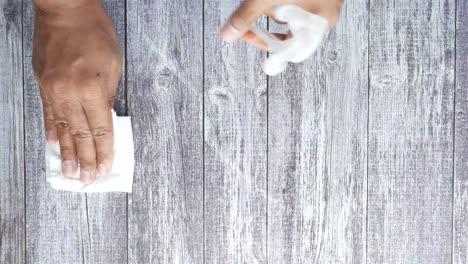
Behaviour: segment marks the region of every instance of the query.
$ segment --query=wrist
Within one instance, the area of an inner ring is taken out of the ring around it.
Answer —
[[[74,9],[84,6],[92,4],[100,4],[100,0],[76,0],[72,1],[68,0],[32,0],[35,9],[42,12],[49,13],[57,12]]]

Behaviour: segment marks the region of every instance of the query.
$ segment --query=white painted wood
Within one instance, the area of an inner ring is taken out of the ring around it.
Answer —
[[[22,20],[21,1],[0,0],[0,107],[0,222],[0,263],[24,263],[25,241],[25,231],[24,170],[23,95],[22,76],[23,72],[22,65],[22,31],[21,26]]]
[[[366,263],[366,184],[367,168],[366,157],[367,135],[368,67],[367,63],[368,23],[368,15],[367,2],[358,0],[345,2],[337,29],[332,31],[321,48],[314,57],[299,65],[290,65],[286,73],[279,76],[270,78],[269,93],[269,147],[268,176],[268,264],[301,263]]]
[[[456,70],[455,97],[456,101],[455,116],[455,163],[454,186],[453,243],[453,264],[460,264],[468,263],[468,44],[468,2],[458,0],[457,5],[456,38]]]
[[[133,124],[136,163],[133,192],[129,197],[129,263],[203,263],[203,111],[203,75],[202,20],[203,14],[202,1],[198,0],[175,1],[170,0],[160,1],[127,1],[128,69],[128,112],[132,116]]]
[[[370,64],[369,133],[368,226],[368,263],[413,263],[438,264],[451,262],[452,240],[452,214],[453,162],[454,56],[455,2],[450,0],[407,1],[396,0],[394,1],[371,1],[370,12]]]
[[[285,74],[267,80],[259,68],[265,54],[243,43],[225,44],[219,40],[219,29],[240,1],[190,0],[137,1],[105,0],[104,4],[113,18],[124,55],[128,43],[128,93],[125,88],[127,74],[123,74],[115,107],[118,113],[132,115],[135,135],[136,164],[134,193],[128,197],[124,194],[100,194],[86,195],[54,191],[44,182],[44,139],[41,104],[31,65],[33,14],[30,1],[0,0],[0,111],[0,263],[279,263],[468,263],[468,178],[467,174],[468,84],[468,4],[462,0],[392,1],[346,1],[337,30],[333,30],[318,54],[304,64],[291,66]]]
[[[205,191],[205,263],[250,263],[266,263],[266,199],[267,173],[266,169],[267,159],[267,109],[266,100],[267,76],[262,72],[261,65],[267,54],[245,43],[239,42],[228,44],[222,43],[219,32],[223,24],[238,5],[240,1],[205,0],[204,13],[204,57],[205,61],[204,74],[205,84],[204,95],[205,109],[204,113],[205,127]],[[262,19],[261,24],[266,27],[266,19]]]

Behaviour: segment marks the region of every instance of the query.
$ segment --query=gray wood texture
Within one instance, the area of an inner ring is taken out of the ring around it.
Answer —
[[[218,31],[241,0],[171,0],[149,1],[103,0],[115,24],[125,61],[115,108],[119,115],[132,115],[136,163],[133,194],[77,194],[52,190],[46,182],[44,172],[44,136],[41,103],[31,64],[34,18],[31,1],[0,0],[0,263],[224,263],[228,264],[371,263],[458,263],[468,263],[468,4],[464,0],[389,1],[346,0],[338,27],[331,31],[318,53],[302,64],[290,65],[286,73],[268,78],[262,73],[261,64],[267,54],[244,43],[221,43]],[[272,31],[283,29],[270,21]],[[266,17],[257,23],[267,28]]]
[[[450,263],[452,247],[452,197],[453,180],[454,62],[455,2],[450,0],[411,1],[395,0],[397,1],[371,1],[370,9],[369,70],[370,89],[369,98],[368,195],[368,263]]]
[[[42,110],[38,87],[34,79],[31,63],[34,18],[31,1],[25,1],[23,10],[24,60],[25,116],[25,149],[34,151],[25,151],[26,179],[26,238],[26,259],[28,263],[125,263],[127,259],[127,199],[126,194],[79,194],[52,190],[45,180],[44,151],[45,138],[42,117]],[[125,48],[125,1],[106,1],[106,7],[114,21],[119,37],[121,47]],[[125,114],[125,102],[124,75],[116,102],[116,110],[121,114]]]
[[[366,190],[367,96],[368,87],[367,78],[367,29],[368,13],[366,1],[347,1],[338,28],[332,31],[322,47],[313,58],[300,65],[289,65],[288,72],[277,77],[270,78],[269,93],[268,227],[268,264],[297,263],[365,263],[366,219]]]
[[[21,26],[22,20],[21,1],[0,0],[0,114],[0,230],[0,263],[24,263],[25,242],[24,183],[24,170],[23,95],[22,44],[22,30]]]
[[[128,237],[129,263],[203,263],[203,238],[204,234],[203,217],[203,45],[203,2],[199,0],[181,1],[163,0],[161,1],[128,1],[127,39],[128,61],[128,112],[132,117],[136,160],[133,193],[129,195]]]
[[[468,2],[458,0],[457,5],[456,38],[456,70],[455,74],[456,78],[455,89],[455,159],[454,187],[453,240],[453,263],[456,264],[468,263]]]
[[[205,86],[204,91],[205,164],[205,240],[206,244],[205,255],[205,263],[252,263],[266,263],[266,219],[266,190],[267,174],[266,170],[267,158],[266,152],[267,144],[267,108],[266,101],[267,79],[261,68],[261,63],[267,55],[244,43],[223,44],[218,33],[221,27],[238,5],[240,1],[227,1],[209,0],[205,2],[204,17],[204,58],[205,62],[204,73]],[[266,27],[266,19],[262,19],[261,24]]]

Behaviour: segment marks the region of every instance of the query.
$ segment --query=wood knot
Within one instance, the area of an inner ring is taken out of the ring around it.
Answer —
[[[6,2],[3,7],[3,11],[4,17],[6,22],[7,30],[9,30],[10,25],[14,25],[18,23],[15,22],[18,20],[20,12],[20,7],[21,7],[17,2],[13,0],[10,0]]]
[[[224,89],[220,88],[214,88],[216,89],[212,89],[209,93],[210,95],[210,99],[215,103],[222,104],[227,103],[232,100],[233,94],[228,91]]]
[[[338,52],[334,50],[330,51],[328,53],[328,59],[333,62],[334,60],[335,62],[338,56]]]

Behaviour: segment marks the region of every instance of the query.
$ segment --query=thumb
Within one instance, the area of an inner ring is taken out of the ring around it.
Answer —
[[[221,37],[223,41],[228,42],[232,42],[237,40],[243,36],[250,28],[255,22],[264,12],[267,8],[267,1],[261,0],[245,0],[241,5],[231,16],[227,23],[223,27],[221,31]]]

